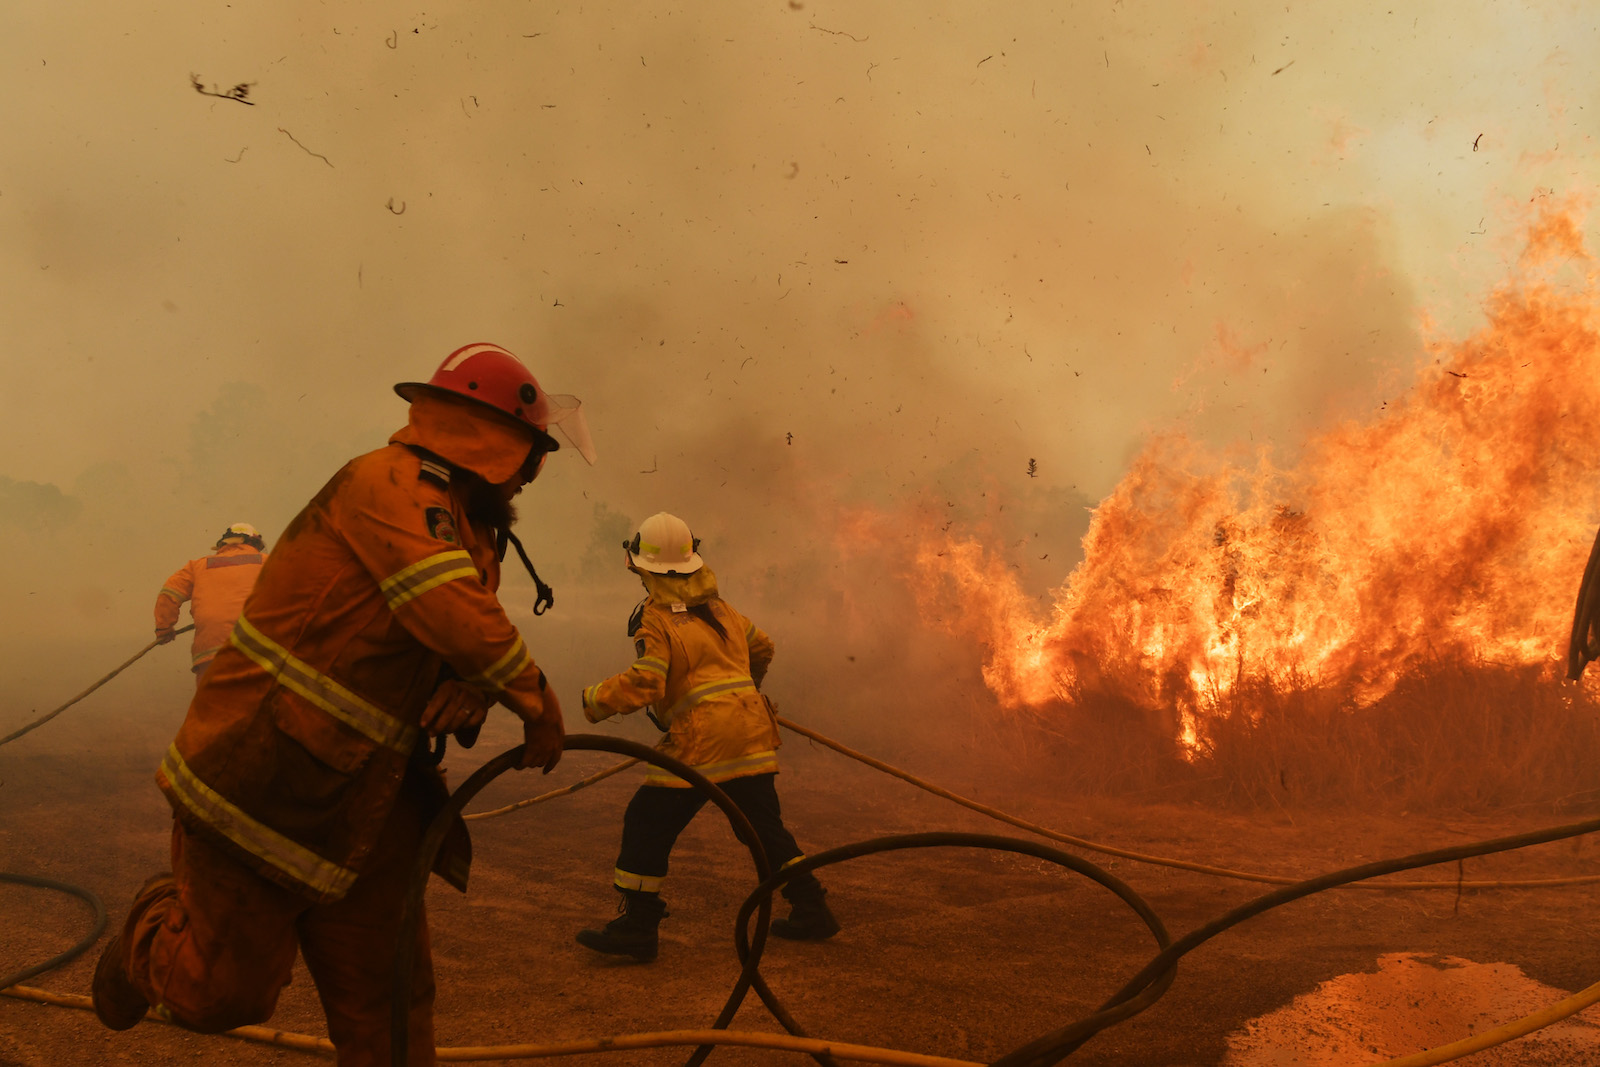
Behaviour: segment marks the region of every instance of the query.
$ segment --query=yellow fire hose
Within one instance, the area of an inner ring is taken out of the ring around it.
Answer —
[[[629,758],[589,776],[568,786],[546,792],[493,810],[462,815],[464,821],[479,820],[498,816],[565,795],[569,795],[597,782],[629,768],[640,762],[639,759]]]
[[[827,1053],[844,1060],[904,1067],[983,1067],[977,1062],[855,1044],[791,1036],[787,1034],[706,1029],[650,1032],[551,1043],[492,1046],[440,1046],[436,1051],[439,1062],[453,1062],[528,1059],[677,1046],[723,1045],[770,1049],[815,1055]],[[259,1026],[248,1026],[226,1031],[224,1035],[301,1051],[330,1054],[335,1050],[329,1039]],[[88,996],[55,993],[24,986],[13,986],[0,992],[27,1001],[92,1011],[92,1002]],[[145,1020],[176,1025],[152,1011]]]

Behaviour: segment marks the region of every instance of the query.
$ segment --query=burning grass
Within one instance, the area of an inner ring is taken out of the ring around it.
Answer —
[[[1512,668],[1439,661],[1417,668],[1400,678],[1387,694],[1368,705],[1338,700],[1331,693],[1302,685],[1254,681],[1231,692],[1217,713],[1204,716],[1204,733],[1194,762],[1216,774],[1216,789],[1224,797],[1256,806],[1328,803],[1408,809],[1501,809],[1528,806],[1574,809],[1591,807],[1600,795],[1600,707],[1588,691],[1553,680],[1538,668]]]
[[[1190,719],[1200,727],[1191,740],[1183,740],[1186,715],[1175,705],[1155,709],[1123,694],[1083,691],[1008,719],[996,736],[1021,756],[1020,763],[1064,789],[1095,795],[1193,801],[1258,810],[1340,807],[1400,811],[1486,811],[1531,808],[1561,812],[1600,810],[1600,703],[1589,689],[1554,680],[1538,670],[1440,662],[1409,672],[1386,695],[1367,705],[1294,679],[1243,681]]]
[[[1174,433],[1154,438],[1118,486],[1094,510],[1081,562],[1042,612],[1020,589],[997,536],[923,524],[916,561],[919,608],[958,639],[982,650],[982,676],[1000,708],[1052,740],[1063,774],[1090,791],[1181,790],[1257,806],[1321,803],[1477,808],[1530,804],[1585,805],[1600,797],[1600,707],[1591,690],[1557,682],[1574,598],[1600,509],[1600,279],[1581,243],[1575,204],[1540,207],[1515,277],[1488,297],[1485,327],[1462,342],[1435,341],[1421,356],[1414,384],[1363,421],[1342,424],[1306,441],[1295,464],[1280,467],[1265,448],[1246,461],[1210,452]]]

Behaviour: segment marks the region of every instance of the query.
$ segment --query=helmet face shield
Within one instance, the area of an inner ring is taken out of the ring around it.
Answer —
[[[547,431],[563,439],[580,453],[589,465],[594,465],[597,457],[582,409],[582,402],[574,396],[567,394],[545,394],[544,398],[548,402]]]

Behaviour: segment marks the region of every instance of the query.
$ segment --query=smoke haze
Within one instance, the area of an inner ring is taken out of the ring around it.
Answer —
[[[1058,586],[1072,569],[1088,516],[1152,433],[1179,427],[1215,446],[1272,444],[1288,458],[1305,431],[1369,412],[1411,379],[1430,329],[1460,336],[1481,320],[1481,296],[1508,270],[1529,199],[1590,192],[1595,180],[1600,21],[1585,3],[1077,4],[588,3],[557,7],[490,0],[407,13],[374,2],[130,5],[13,4],[0,18],[7,134],[1,160],[0,526],[6,725],[64,700],[149,639],[151,603],[164,577],[239,520],[273,538],[336,468],[405,422],[392,383],[424,377],[459,344],[492,340],[521,355],[548,389],[582,396],[601,462],[560,453],[521,501],[523,539],[559,590],[555,613],[534,621],[530,583],[511,577],[506,601],[574,712],[577,689],[628,661],[620,627],[637,592],[617,546],[641,517],[666,508],[691,521],[732,600],[780,640],[774,680],[823,718],[855,699],[890,700],[895,672],[976,672],[917,639],[912,598],[874,558],[841,552],[836,523],[857,507],[939,506],[1004,538],[1031,593]],[[149,704],[175,725],[190,680],[170,653],[139,670],[170,681]]]

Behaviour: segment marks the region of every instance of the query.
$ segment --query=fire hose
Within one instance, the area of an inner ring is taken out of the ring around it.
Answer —
[[[763,849],[748,819],[723,791],[690,766],[638,742],[600,735],[569,735],[563,749],[618,752],[667,770],[688,782],[724,811],[738,839],[749,849],[760,883],[740,908],[734,936],[743,970],[711,1029],[723,1032],[752,987],[775,1019],[795,1038],[807,1036],[757,970],[767,935],[773,893],[799,873],[860,856],[901,849],[943,846],[977,847],[1032,855],[1083,874],[1111,890],[1139,915],[1163,949],[1171,939],[1149,905],[1121,880],[1086,860],[1034,842],[974,834],[942,832],[881,837],[807,857],[771,875]],[[391,1057],[396,1067],[405,1067],[408,1041],[408,1011],[416,928],[428,875],[454,819],[483,787],[519,762],[522,750],[518,745],[483,765],[453,793],[448,803],[436,815],[422,841],[405,904],[395,963],[391,1024]],[[685,1067],[699,1067],[717,1042],[708,1040],[697,1047]],[[1175,976],[1174,967],[1152,981],[1152,1004]],[[835,1063],[828,1051],[808,1051],[821,1064]],[[747,927],[753,911],[757,920],[753,936]]]
[[[487,818],[574,792],[641,761],[659,765],[690,782],[725,811],[737,837],[750,848],[759,883],[738,911],[734,942],[743,968],[723,1010],[710,1030],[681,1030],[532,1045],[441,1048],[440,1061],[536,1058],[649,1047],[696,1046],[686,1067],[696,1067],[720,1044],[804,1052],[825,1065],[838,1058],[915,1067],[980,1067],[968,1061],[809,1038],[759,974],[773,893],[798,874],[876,853],[928,847],[973,847],[1028,854],[1085,875],[1114,892],[1145,921],[1161,951],[1094,1013],[1040,1037],[994,1061],[990,1067],[1042,1067],[1059,1062],[1101,1031],[1129,1019],[1154,1004],[1174,980],[1178,959],[1231,927],[1268,910],[1327,889],[1360,885],[1372,877],[1599,832],[1599,819],[1367,864],[1301,881],[1163,859],[1101,845],[1029,823],[944,790],[782,718],[784,727],[971,809],[1065,843],[1130,859],[1283,886],[1172,942],[1155,913],[1132,889],[1090,862],[1032,841],[969,833],[937,832],[879,837],[814,854],[771,875],[753,828],[723,792],[692,769],[638,743],[595,735],[569,735],[565,748],[617,752],[630,758],[566,787],[468,818]],[[1443,1063],[1520,1036],[1567,1017],[1600,1000],[1600,982],[1558,1003],[1508,1024],[1438,1048],[1388,1061],[1381,1067],[1420,1067]],[[520,745],[488,762],[466,781],[429,827],[406,902],[406,929],[415,928],[430,867],[451,821],[486,784],[518,762]],[[0,875],[5,880],[73,893],[88,902],[95,911],[94,931],[65,953],[0,980],[0,992],[23,999],[82,1008],[90,1007],[88,998],[54,994],[15,984],[73,960],[97,940],[105,924],[104,908],[92,893],[70,884],[20,875]],[[405,1063],[405,1015],[414,938],[402,935],[397,955],[394,1009],[395,1063]],[[726,1026],[752,988],[788,1034],[726,1031]],[[228,1032],[235,1036],[308,1051],[332,1051],[328,1040],[255,1026]],[[1371,888],[1441,888],[1569,885],[1600,881],[1597,877],[1516,882],[1371,882]],[[1,741],[1,745],[49,720],[96,689],[155,646],[156,641],[63,706]]]
[[[1143,919],[1162,949],[1126,985],[1091,1014],[1035,1039],[992,1062],[991,1067],[1043,1067],[1060,1062],[1099,1032],[1135,1016],[1156,1002],[1175,979],[1178,959],[1230,928],[1272,909],[1325,890],[1392,873],[1599,832],[1600,818],[1362,865],[1287,885],[1230,911],[1173,943],[1158,918],[1132,889],[1090,862],[1030,841],[974,834],[943,832],[878,837],[811,855],[767,876],[765,858],[746,819],[719,789],[685,766],[637,743],[590,734],[568,737],[566,748],[620,752],[672,771],[703,792],[727,814],[737,837],[749,847],[761,881],[740,907],[733,934],[743,970],[713,1028],[722,1031],[752,987],[785,1030],[797,1037],[806,1037],[758,972],[774,892],[795,876],[855,858],[898,849],[945,846],[991,848],[1036,856],[1081,873],[1115,892]],[[391,1051],[396,1067],[404,1065],[412,952],[423,887],[452,820],[482,787],[520,761],[520,745],[484,765],[457,791],[429,828],[415,867],[398,947],[392,1005]],[[1563,1018],[1600,999],[1599,983],[1561,1003],[1497,1030],[1495,1044]],[[1442,1063],[1481,1048],[1485,1034],[1446,1047],[1391,1061],[1394,1067]],[[710,1043],[698,1045],[685,1067],[697,1067],[711,1051]],[[499,1046],[502,1059],[512,1050],[534,1056],[537,1046]],[[800,1048],[824,1065],[833,1062],[828,1054]],[[753,912],[757,920],[754,936],[747,929]]]
[[[163,643],[159,639],[152,641],[127,660],[68,701],[60,706],[0,739],[0,746],[11,742],[48,722],[104,685],[154,648]],[[195,626],[191,624],[174,631],[174,636],[192,630]]]
[[[757,972],[773,892],[795,875],[854,858],[897,849],[949,845],[996,848],[1040,857],[1086,874],[1094,865],[1033,842],[971,834],[939,832],[876,838],[811,855],[764,879],[740,907],[734,936],[743,968],[729,1003],[735,1007],[749,988],[755,988],[792,1036],[712,1030],[673,1031],[558,1043],[438,1049],[440,1061],[538,1058],[625,1049],[692,1045],[699,1046],[689,1063],[698,1065],[711,1045],[740,1045],[804,1052],[825,1063],[829,1056],[912,1067],[980,1067],[972,1062],[805,1038]],[[1283,887],[1240,906],[1170,944],[1158,921],[1147,921],[1162,948],[1150,962],[1094,1013],[1040,1037],[993,1062],[989,1067],[1039,1067],[1060,1062],[1098,1032],[1132,1017],[1152,1005],[1172,982],[1178,959],[1226,930],[1271,909],[1324,890],[1389,873],[1546,843],[1600,831],[1600,818],[1362,865]],[[1567,1017],[1600,1000],[1600,982],[1556,1004],[1505,1025],[1438,1048],[1386,1061],[1378,1067],[1430,1067],[1502,1043]],[[453,811],[445,809],[430,827],[407,900],[408,921],[415,922],[431,859],[441,843]],[[309,1051],[332,1051],[330,1041],[253,1026],[229,1032],[236,1036]],[[456,792],[463,804],[485,784],[519,761],[520,746],[486,764]],[[88,1008],[88,1000],[22,987],[2,990],[23,999]],[[623,752],[630,743],[620,739],[577,735],[568,738],[568,747]],[[746,821],[729,813],[736,832],[751,849],[759,875],[767,865]],[[397,974],[394,1012],[403,1021],[410,977]],[[697,788],[705,788],[713,801],[726,796],[697,775],[684,775]],[[1089,876],[1112,889],[1122,883],[1103,871]],[[679,767],[655,753],[658,764],[679,774]],[[1143,915],[1131,890],[1122,898]],[[753,937],[746,932],[753,911],[758,926]],[[400,945],[409,947],[413,939],[401,936]]]

